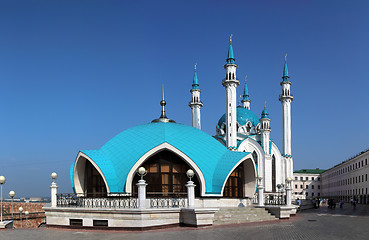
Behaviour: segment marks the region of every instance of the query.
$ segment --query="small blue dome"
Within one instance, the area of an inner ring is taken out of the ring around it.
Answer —
[[[237,106],[237,121],[240,125],[244,125],[249,121],[251,122],[253,126],[257,126],[260,122],[259,123],[259,118],[255,113],[250,110],[239,106],[238,108]],[[221,127],[224,122],[225,124],[226,120],[226,114],[225,114],[219,119],[218,123],[218,127]]]

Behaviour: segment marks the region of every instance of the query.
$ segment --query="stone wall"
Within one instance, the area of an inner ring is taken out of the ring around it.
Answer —
[[[47,203],[32,203],[18,202],[14,202],[13,209],[13,216],[14,222],[13,226],[16,228],[37,228],[41,223],[45,222],[45,211],[43,210],[43,206]],[[12,220],[11,207],[11,202],[3,202],[3,220]],[[22,220],[21,222],[21,215],[19,212],[19,207],[23,207]],[[25,210],[26,211],[30,212],[27,218],[24,214]]]

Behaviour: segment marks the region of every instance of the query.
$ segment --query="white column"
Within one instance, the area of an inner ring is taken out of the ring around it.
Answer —
[[[51,187],[50,185],[51,193],[51,207],[57,207],[57,189],[58,187],[55,182],[52,182]]]
[[[226,134],[227,147],[237,147],[237,132],[236,128],[237,116],[237,108],[236,89],[237,85],[234,83],[228,83],[226,86],[226,100],[227,98],[226,105],[226,125],[227,123],[226,130]]]
[[[188,199],[188,207],[190,208],[194,208],[195,204],[195,186],[196,186],[193,181],[189,180],[185,186],[187,187]]]
[[[141,181],[140,179],[136,185],[138,186],[138,208],[142,209],[146,208],[146,187],[147,185],[145,180],[141,179]]]
[[[289,206],[291,205],[292,192],[291,183],[288,183],[287,181],[286,192],[286,205]]]
[[[264,188],[262,184],[262,180],[259,180],[259,183],[257,188],[258,190],[258,206],[264,206],[264,198],[263,193]]]

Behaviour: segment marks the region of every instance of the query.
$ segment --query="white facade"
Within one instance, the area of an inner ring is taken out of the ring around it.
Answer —
[[[322,195],[322,184],[321,177],[319,173],[312,173],[309,169],[305,169],[295,172],[293,175],[293,198],[296,199],[298,198],[303,199],[309,199],[319,197],[323,196]],[[312,170],[313,172],[317,170]]]
[[[368,180],[369,168],[368,161],[369,163],[369,150],[367,150],[362,152],[354,157],[347,160],[335,166],[321,174],[323,188],[322,195],[325,197],[340,199],[344,199],[347,203],[351,198],[355,198],[359,203],[368,203],[369,196],[368,192],[369,184]]]

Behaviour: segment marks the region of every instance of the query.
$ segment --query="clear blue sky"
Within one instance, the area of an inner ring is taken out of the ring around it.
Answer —
[[[217,121],[225,111],[225,88],[220,84],[225,75],[224,68],[230,33],[234,35],[233,44],[240,81],[247,74],[252,110],[259,116],[266,100],[270,115],[272,129],[271,138],[282,148],[281,104],[278,100],[285,53],[288,53],[288,64],[294,99],[292,106],[292,128],[294,168],[328,168],[369,147],[368,141],[369,125],[368,97],[369,79],[369,1],[154,1],[54,1],[2,0],[0,5],[0,174],[8,178],[3,191],[15,190],[18,196],[49,196],[50,173],[55,170],[58,174],[59,192],[71,192],[69,169],[79,150],[97,149],[118,133],[135,125],[147,123],[160,115],[161,84],[165,85],[168,117],[187,125],[191,125],[191,112],[188,106],[194,63],[198,62],[198,75],[204,106],[202,110],[202,125],[205,132],[214,135]]]

